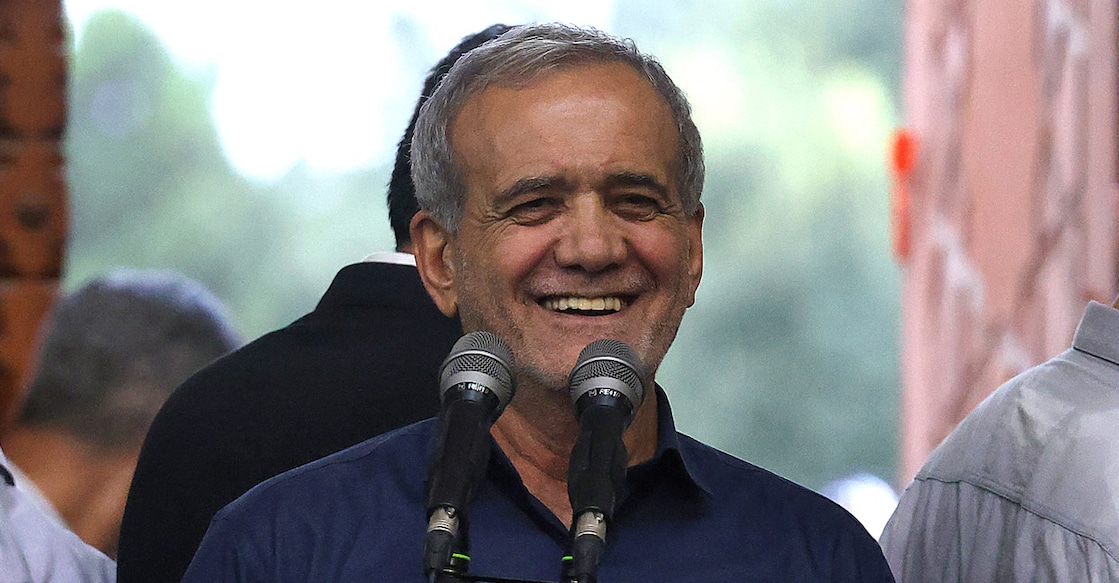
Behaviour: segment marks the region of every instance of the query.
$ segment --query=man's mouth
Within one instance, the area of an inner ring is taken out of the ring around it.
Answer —
[[[586,297],[576,296],[547,297],[539,303],[546,309],[567,314],[593,316],[604,315],[620,311],[627,307],[629,302],[624,298],[616,296]]]

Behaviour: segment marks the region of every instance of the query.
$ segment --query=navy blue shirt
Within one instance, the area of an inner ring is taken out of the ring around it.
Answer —
[[[886,562],[875,540],[842,508],[818,494],[676,432],[666,397],[657,389],[659,432],[655,457],[627,471],[627,496],[620,502],[607,534],[608,545],[599,568],[599,580],[603,583],[780,581],[893,582]],[[424,583],[421,561],[425,528],[424,483],[437,420],[431,419],[394,431],[280,475],[257,486],[217,514],[183,580],[198,583],[241,582],[353,582]],[[511,463],[495,445],[485,480],[470,508],[471,575],[559,582],[568,529],[526,489]]]

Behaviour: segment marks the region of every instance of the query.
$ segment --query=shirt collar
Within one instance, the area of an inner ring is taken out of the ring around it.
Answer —
[[[392,251],[390,252],[379,252],[373,253],[364,258],[362,262],[384,263],[402,265],[416,266],[415,256],[413,254]]]
[[[667,396],[661,387],[655,386],[657,404],[658,428],[657,447],[653,457],[627,469],[627,481],[632,486],[641,487],[645,484],[652,485],[658,483],[673,482],[686,486],[685,491],[698,491],[709,494],[713,490],[703,482],[700,472],[694,471],[703,465],[687,453],[690,449],[682,446],[681,437],[676,430]],[[491,441],[492,451],[488,472],[491,478],[500,483],[516,483],[526,499],[531,498],[512,463],[496,443]]]
[[[1073,344],[1075,349],[1115,364],[1119,366],[1119,310],[1091,300],[1077,329]]]
[[[686,449],[682,447],[680,434],[676,430],[670,405],[666,393],[658,384],[655,391],[657,402],[658,428],[657,448],[653,458],[629,469],[630,475],[636,478],[647,472],[654,472],[677,478],[682,482],[709,494],[712,490],[704,484],[701,474],[697,472],[697,461],[689,457]]]
[[[2,450],[0,450],[0,478],[10,486],[14,486],[15,484],[14,477],[7,467],[10,464],[4,455]]]

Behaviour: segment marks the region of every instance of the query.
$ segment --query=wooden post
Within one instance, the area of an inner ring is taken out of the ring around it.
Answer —
[[[0,0],[0,427],[10,420],[21,393],[34,349],[37,327],[53,301],[61,274],[67,217],[61,141],[66,119],[66,57],[61,0]]]

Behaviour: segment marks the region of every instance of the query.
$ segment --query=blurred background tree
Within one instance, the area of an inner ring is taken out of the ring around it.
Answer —
[[[705,273],[699,294],[657,379],[671,394],[680,430],[811,487],[863,470],[890,479],[896,468],[899,276],[889,251],[885,146],[896,119],[900,70],[902,5],[888,0],[757,0],[617,0],[602,28],[634,39],[642,49],[658,56],[691,98],[707,150]],[[179,61],[157,33],[127,11],[101,10],[81,22],[71,60],[70,123],[66,138],[72,218],[65,279],[68,289],[113,266],[171,267],[202,281],[226,301],[249,338],[283,325],[311,309],[339,267],[393,246],[383,199],[392,160],[387,156],[345,171],[324,171],[299,162],[266,180],[244,175],[228,160],[213,114],[214,68]],[[406,82],[382,86],[396,98],[390,129],[368,139],[392,142],[402,130],[424,72],[461,36],[496,20],[512,23],[546,19],[546,11],[499,1],[504,13],[462,26],[448,42],[434,42],[430,23],[410,12],[395,15],[390,40],[406,72]],[[260,133],[261,142],[280,139],[306,111],[292,110]]]

